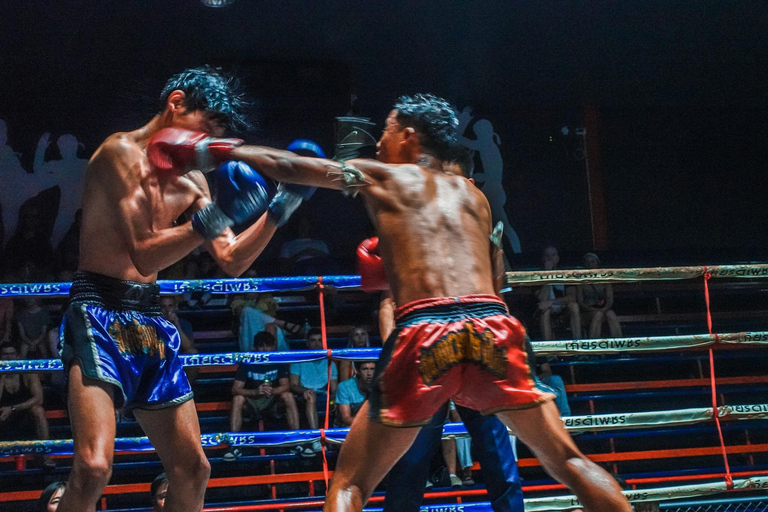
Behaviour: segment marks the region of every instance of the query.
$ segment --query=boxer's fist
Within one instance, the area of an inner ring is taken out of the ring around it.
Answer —
[[[243,162],[230,161],[220,165],[216,173],[217,197],[215,203],[208,204],[192,216],[192,227],[205,238],[209,240],[217,237],[227,228],[239,224],[244,224],[252,221],[265,212],[269,201],[270,189],[269,185],[259,173]]]
[[[268,214],[275,224],[280,227],[284,225],[293,213],[300,205],[304,200],[308,200],[314,193],[317,188],[303,185],[280,183],[277,188],[277,192],[268,207]]]
[[[198,169],[206,173],[214,168],[217,163],[228,159],[231,152],[234,148],[242,145],[244,141],[240,139],[211,137],[205,133],[177,128],[164,128],[152,137],[147,147],[147,156],[151,164],[162,170],[181,169],[179,170]]]
[[[378,250],[378,237],[374,237],[365,240],[358,245],[357,252],[357,257],[358,271],[361,276],[361,286],[364,291],[375,291],[388,290],[389,286],[382,259]]]

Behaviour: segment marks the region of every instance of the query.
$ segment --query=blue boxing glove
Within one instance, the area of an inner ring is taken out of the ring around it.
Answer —
[[[303,200],[307,200],[314,194],[316,187],[294,184],[280,183],[277,188],[277,192],[268,207],[268,214],[275,224],[279,227],[283,226],[287,221],[295,210],[299,207]]]
[[[272,188],[260,174],[244,162],[230,161],[220,165],[216,171],[217,196],[216,201],[207,205],[192,216],[192,224],[194,230],[209,240],[216,238],[227,228],[236,225],[252,222],[266,211]]]
[[[290,217],[293,212],[298,208],[302,201],[307,200],[314,194],[316,188],[303,185],[281,183],[278,186],[277,193],[270,203],[268,208],[269,214],[273,221],[279,226],[284,225]],[[288,145],[287,150],[302,156],[316,157],[325,158],[325,154],[321,147],[316,143],[310,140],[304,139],[296,139]]]

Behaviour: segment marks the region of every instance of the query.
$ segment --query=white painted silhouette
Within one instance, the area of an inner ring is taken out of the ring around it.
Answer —
[[[21,154],[15,152],[7,143],[7,123],[0,118],[0,174],[3,178],[5,185],[0,188],[0,205],[2,205],[2,218],[4,229],[4,237],[6,241],[15,231],[18,221],[19,208],[26,199],[35,195],[37,191],[32,192],[32,178],[23,167],[20,160]],[[0,240],[0,246],[4,245],[4,240]]]
[[[462,112],[458,113],[459,124],[458,131],[459,135],[458,142],[463,146],[479,154],[483,172],[475,172],[473,176],[476,182],[485,195],[489,202],[494,223],[501,221],[504,226],[504,234],[514,253],[521,253],[521,247],[519,238],[511,224],[504,209],[506,198],[502,183],[504,166],[499,148],[501,143],[499,135],[494,132],[491,122],[486,119],[480,119],[474,122],[472,128],[476,138],[472,139],[463,136],[474,118],[471,108],[467,106]]]
[[[78,149],[83,146],[74,135],[68,134],[61,135],[57,140],[57,145],[62,159],[44,161],[45,153],[50,144],[50,133],[44,133],[39,140],[35,154],[34,165],[34,178],[38,191],[59,185],[61,192],[61,197],[58,214],[54,225],[51,239],[54,245],[60,241],[74,221],[75,213],[80,207],[88,160],[77,157]]]

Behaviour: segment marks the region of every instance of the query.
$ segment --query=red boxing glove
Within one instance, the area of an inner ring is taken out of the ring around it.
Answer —
[[[379,241],[378,237],[373,237],[365,240],[358,245],[357,252],[358,271],[361,276],[361,285],[363,290],[368,292],[388,290],[389,286],[382,260],[378,250],[378,245]]]
[[[243,139],[223,138],[211,137],[205,133],[176,128],[164,128],[152,137],[147,147],[147,156],[151,164],[161,170],[168,171],[175,169],[189,170],[196,169],[206,172],[214,169],[219,162],[230,160],[229,155],[233,149],[243,144]]]

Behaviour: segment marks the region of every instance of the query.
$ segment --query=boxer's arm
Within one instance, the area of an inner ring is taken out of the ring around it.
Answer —
[[[244,145],[233,149],[229,157],[243,161],[264,174],[278,181],[338,190],[357,191],[368,194],[384,193],[380,189],[382,184],[388,180],[392,166],[375,160],[365,159],[354,159],[343,163],[327,159],[299,156],[294,153],[261,146]]]
[[[379,321],[379,326],[382,343],[386,342],[386,341],[394,329],[394,315],[395,305],[394,300],[390,291],[383,291],[378,313]]]
[[[100,175],[104,192],[113,204],[118,208],[119,228],[131,259],[138,272],[144,276],[150,276],[180,260],[201,244],[205,240],[193,230],[190,221],[178,226],[156,230],[153,224],[152,205],[144,189],[144,179],[152,175],[148,162],[140,149],[119,137],[115,137],[105,143],[93,158],[90,164],[92,171]]]
[[[238,276],[245,272],[263,251],[277,230],[277,226],[265,213],[244,231],[237,235],[229,228],[225,229],[220,236],[204,244],[206,249],[225,273],[231,276]],[[186,175],[196,184],[202,195],[186,213],[187,218],[191,218],[194,213],[211,202],[211,193],[207,182],[203,174],[199,172],[191,172]]]

